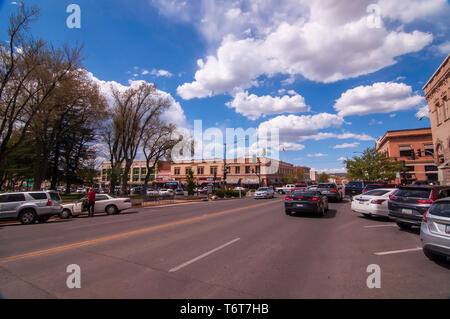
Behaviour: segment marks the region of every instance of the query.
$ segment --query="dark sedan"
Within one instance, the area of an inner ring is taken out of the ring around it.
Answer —
[[[319,214],[320,216],[324,216],[325,212],[328,211],[328,202],[327,197],[318,191],[314,190],[306,190],[293,191],[290,195],[285,197],[285,214],[289,215],[300,212],[315,213]]]
[[[317,190],[327,197],[329,202],[330,201],[334,201],[338,202],[342,201],[342,200],[344,196],[342,189],[338,187],[338,185],[334,183],[321,183],[317,186]]]
[[[409,229],[413,226],[420,226],[422,221],[423,216],[435,201],[441,198],[450,196],[450,186],[400,186],[398,190],[389,196],[388,209],[389,207],[389,217],[394,220],[401,229]]]

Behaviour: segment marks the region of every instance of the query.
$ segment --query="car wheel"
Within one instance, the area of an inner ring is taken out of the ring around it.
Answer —
[[[37,218],[37,219],[39,223],[46,223],[50,218],[50,216],[41,216]]]
[[[20,222],[25,225],[32,224],[34,224],[36,220],[36,213],[31,209],[27,209],[23,211],[22,211],[19,218]]]
[[[446,256],[441,255],[437,254],[434,253],[426,249],[423,250],[423,251],[426,257],[428,257],[430,260],[438,262],[442,262],[446,261]]]
[[[71,217],[71,213],[69,209],[64,209],[60,214],[60,218],[63,219],[69,219]]]
[[[397,226],[398,225],[400,229],[405,230],[410,230],[412,226],[412,225],[400,222],[397,222]]]
[[[291,215],[291,211],[287,209],[285,209],[285,214],[287,215]]]
[[[371,215],[366,213],[362,213],[363,216],[367,218],[370,218],[371,216]]]
[[[105,211],[108,215],[117,214],[118,210],[116,206],[114,205],[110,205],[106,207]]]

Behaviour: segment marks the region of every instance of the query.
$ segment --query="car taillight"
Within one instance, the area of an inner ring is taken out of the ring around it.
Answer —
[[[426,224],[427,220],[427,216],[426,216],[429,210],[429,209],[424,213],[423,218],[423,222],[425,222]]]
[[[314,197],[310,199],[313,201],[317,201],[320,199],[316,197]]]
[[[333,190],[335,189],[331,190],[332,193],[336,193],[337,191],[338,190]]]
[[[50,199],[49,198],[46,204],[46,206],[52,206],[52,203]]]
[[[374,204],[381,204],[386,200],[382,199],[377,199],[379,200],[373,200],[369,203]]]
[[[431,204],[434,202],[431,200],[416,200],[417,203],[426,204]]]
[[[285,200],[293,200],[293,198],[289,197],[285,197]]]
[[[397,201],[398,199],[398,197],[393,195],[389,195],[389,199],[393,201]]]

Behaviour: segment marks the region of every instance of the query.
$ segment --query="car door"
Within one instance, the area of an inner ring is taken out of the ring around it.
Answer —
[[[12,194],[3,195],[3,196],[7,196],[6,201],[1,204],[2,206],[2,217],[5,218],[16,218],[18,213],[17,209],[25,200],[25,195],[22,193],[14,193]]]
[[[109,203],[107,195],[96,195],[95,210],[94,208],[95,213],[101,212],[105,212],[106,205]]]

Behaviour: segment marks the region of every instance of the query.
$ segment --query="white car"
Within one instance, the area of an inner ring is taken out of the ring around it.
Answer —
[[[160,189],[159,191],[159,195],[173,195],[174,193],[175,192],[171,189]]]
[[[254,197],[255,199],[262,198],[274,198],[274,191],[272,187],[259,187],[255,192]]]
[[[128,209],[132,207],[130,198],[119,198],[113,197],[107,194],[96,194],[96,200],[94,209],[94,213],[99,213],[104,212],[109,215],[113,214],[117,214],[122,211]],[[84,198],[72,203],[63,205],[63,210],[61,214],[60,213],[60,218],[65,219],[72,217],[77,217],[83,213],[87,213],[87,208],[85,204],[86,198]]]
[[[381,216],[388,217],[388,203],[389,197],[393,192],[398,190],[393,188],[378,188],[380,189],[375,189],[360,195],[354,196],[352,201],[351,206],[352,211],[359,213],[367,217],[372,216]]]
[[[147,195],[150,196],[155,196],[159,195],[159,192],[158,191],[153,189],[154,188],[148,188],[147,191]]]

